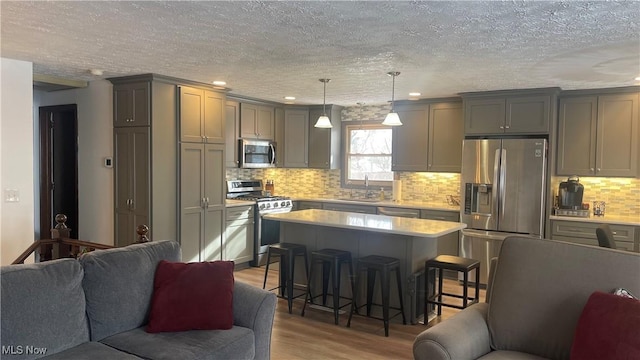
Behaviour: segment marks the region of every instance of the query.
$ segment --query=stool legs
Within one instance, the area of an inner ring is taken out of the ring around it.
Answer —
[[[406,325],[406,320],[404,308],[404,304],[402,292],[402,283],[400,271],[399,269],[396,269],[396,277],[398,288],[398,292],[400,304],[400,307],[403,321],[403,325]]]
[[[389,329],[389,304],[390,298],[390,277],[389,271],[382,271],[381,274],[382,303],[383,307],[383,320],[384,324],[385,336],[388,337]]]
[[[373,302],[373,295],[375,283],[376,275],[377,270],[373,269],[367,269],[367,297],[366,312],[367,316],[371,316],[371,309]]]
[[[268,275],[268,272],[271,260],[271,251],[272,250],[268,249],[267,254],[267,258],[265,272],[263,284],[263,289],[265,289]]]

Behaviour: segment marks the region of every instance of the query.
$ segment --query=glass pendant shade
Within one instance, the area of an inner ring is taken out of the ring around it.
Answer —
[[[382,124],[388,126],[399,126],[403,125],[397,113],[392,110],[392,112],[388,113],[385,118]]]
[[[314,127],[319,128],[332,128],[332,125],[329,118],[324,114],[321,116],[320,116],[314,126]]]
[[[326,114],[326,84],[331,80],[329,79],[320,79],[318,80],[324,84],[323,103],[323,111],[322,115],[318,118],[314,126],[314,127],[319,128],[332,128],[332,126],[331,122],[329,118]]]

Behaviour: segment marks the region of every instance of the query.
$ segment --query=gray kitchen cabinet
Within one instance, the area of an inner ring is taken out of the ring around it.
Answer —
[[[240,104],[236,101],[226,101],[225,108],[225,161],[226,167],[232,167],[236,168],[239,166],[238,147],[239,149],[238,140],[240,133],[240,121],[239,117],[240,111]]]
[[[223,241],[222,255],[222,259],[233,261],[237,264],[246,263],[253,260],[254,252],[254,216],[253,211],[254,207],[251,205],[227,208],[225,234]]]
[[[150,81],[138,81],[136,82],[114,84],[113,93],[113,106],[114,116],[113,127],[143,126],[150,126],[151,86]]]
[[[114,115],[113,149],[114,183],[114,246],[125,246],[137,241],[136,227],[140,225],[147,225],[150,230],[148,235],[150,239],[175,239],[178,235],[177,211],[178,197],[177,187],[178,155],[174,145],[178,139],[177,114],[177,93],[175,84],[165,82],[158,75],[146,74],[126,77],[108,79],[113,83]],[[122,98],[128,92],[132,96],[133,106],[128,105]],[[121,119],[132,118],[135,121],[126,122]],[[134,115],[125,116],[130,109]],[[121,110],[122,105],[128,107],[127,111]],[[144,124],[144,126],[132,126],[136,124]]]
[[[640,122],[638,113],[639,93],[626,93],[624,94],[590,95],[582,96],[568,96],[560,99],[557,162],[556,175],[607,176],[618,176],[635,177],[640,175],[638,167],[638,158],[640,150],[639,133]]]
[[[180,141],[185,142],[210,143],[225,143],[225,95],[213,91],[187,86],[179,85],[179,111],[180,133]]]
[[[183,261],[187,262],[220,260],[222,256],[222,244],[225,222],[225,193],[224,189],[225,169],[224,145],[210,144],[181,143],[180,148],[181,155],[180,184],[180,239]]]
[[[285,168],[308,168],[308,162],[309,116],[308,109],[287,108],[284,112],[284,155],[283,164]]]
[[[322,209],[327,210],[339,211],[360,213],[371,214],[377,214],[377,207],[375,206],[361,205],[349,204],[345,204],[326,202],[322,204]]]
[[[275,161],[276,167],[283,167],[284,163],[284,157],[285,135],[284,129],[285,109],[282,107],[276,107],[274,120],[275,124],[275,131],[276,153],[276,157]]]
[[[392,155],[392,171],[415,171],[460,172],[461,167],[463,132],[462,105],[458,102],[440,102],[436,103],[402,104],[398,105],[396,109],[403,125],[393,128]]]
[[[341,143],[341,113],[342,107],[335,105],[326,105],[326,111],[332,123],[333,127],[329,129],[313,127],[317,120],[323,113],[323,106],[313,106],[309,108],[309,120],[308,161],[308,167],[319,169],[340,169],[341,161],[340,151]]]
[[[596,228],[602,224],[594,222],[567,221],[563,220],[551,220],[551,239],[595,246],[599,246],[596,234]],[[616,247],[621,250],[640,252],[635,245],[635,236],[636,229],[634,226],[613,224],[609,224],[614,236]]]
[[[136,241],[136,226],[143,224],[148,225],[150,213],[150,185],[150,159],[149,155],[150,149],[150,127],[123,127],[114,129],[115,211],[115,225],[116,233],[115,246],[126,246]]]
[[[274,140],[275,136],[274,107],[270,106],[245,103],[241,103],[240,108],[240,133],[242,138],[254,138],[268,140]]]
[[[517,135],[538,134],[549,134],[555,108],[554,104],[559,89],[555,88],[523,90],[513,91],[501,91],[478,93],[463,93],[464,115],[464,135],[488,135],[511,134]]]
[[[382,206],[377,206],[377,215],[394,216],[399,217],[416,218],[420,218],[421,213],[421,209],[407,208],[394,207]]]
[[[438,255],[451,255],[458,256],[459,252],[459,240],[460,232],[456,232],[440,237],[438,240]],[[446,221],[459,222],[459,213],[451,211],[431,210],[422,209],[420,218],[424,219]]]
[[[294,210],[316,209],[322,209],[323,207],[323,203],[321,202],[307,201],[295,201],[294,204]]]

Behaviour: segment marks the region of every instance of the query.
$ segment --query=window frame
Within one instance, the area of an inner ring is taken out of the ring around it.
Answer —
[[[364,180],[351,180],[347,179],[348,169],[349,164],[348,157],[348,148],[350,136],[349,130],[356,130],[361,127],[389,128],[389,127],[382,125],[380,121],[372,120],[367,121],[343,121],[342,126],[341,157],[342,155],[341,187],[349,189],[365,189]],[[369,180],[369,189],[378,189],[383,188],[388,191],[392,186],[392,181]],[[392,153],[388,155],[393,159],[393,155]]]

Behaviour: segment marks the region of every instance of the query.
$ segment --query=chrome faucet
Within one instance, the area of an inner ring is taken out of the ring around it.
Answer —
[[[369,179],[367,174],[365,174],[364,181],[365,188],[366,192],[365,194],[365,198],[371,198],[372,194],[370,190],[369,189]]]

